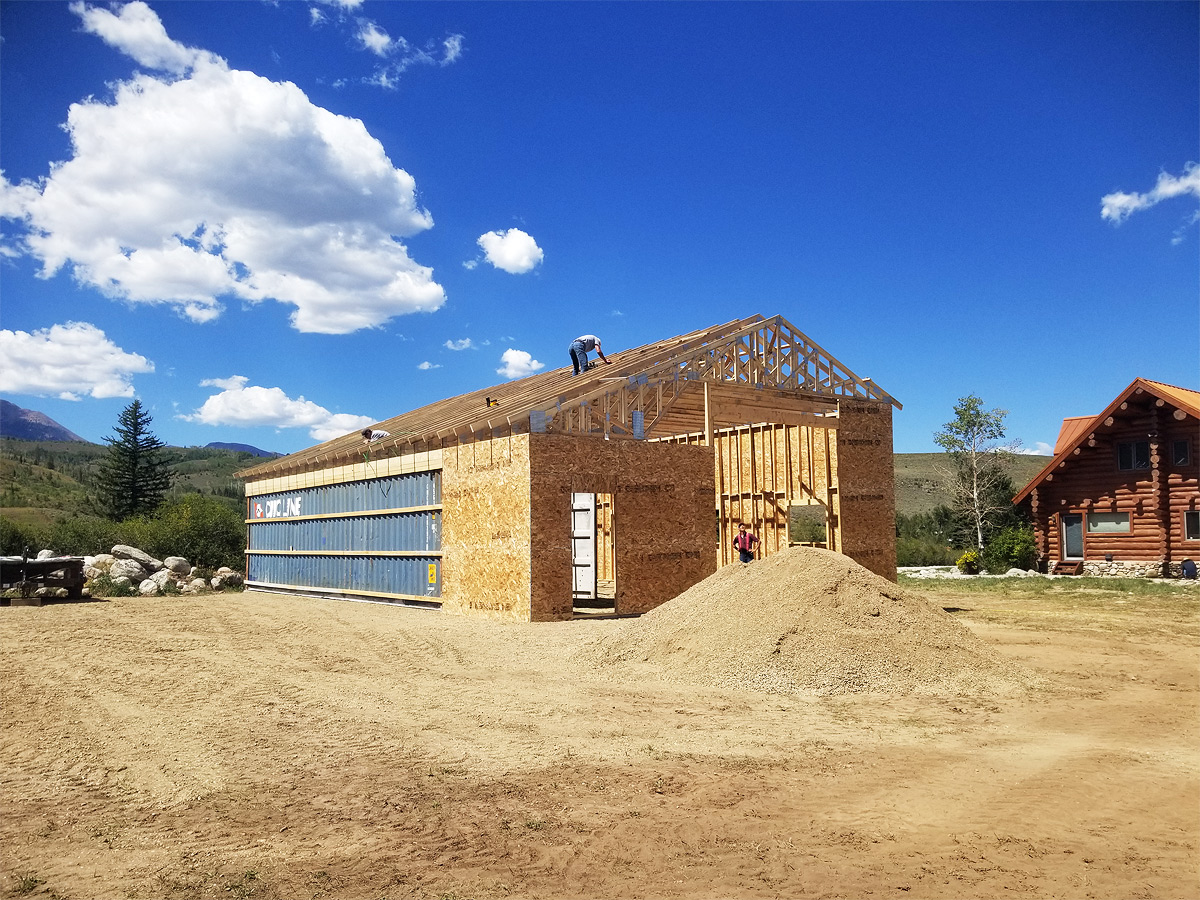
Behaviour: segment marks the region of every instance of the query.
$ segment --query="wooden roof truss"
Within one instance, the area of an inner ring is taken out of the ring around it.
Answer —
[[[813,419],[836,411],[836,399],[846,397],[899,404],[869,379],[860,378],[784,319],[756,316],[644,349],[630,367],[622,354],[620,369],[609,376],[602,366],[599,380],[577,396],[563,396],[530,411],[529,430],[654,439],[721,424]],[[626,367],[635,369],[629,374],[620,374]]]
[[[900,404],[868,378],[861,378],[780,316],[767,318],[757,315],[634,349],[607,354],[611,363],[573,376],[570,367],[548,371],[439,402],[381,422],[378,427],[391,433],[371,452],[388,453],[430,449],[526,432],[602,435],[613,438],[648,439],[695,433],[724,425],[772,422],[787,424],[832,424],[839,397]],[[258,478],[290,471],[319,468],[362,457],[364,451],[360,435],[354,433],[240,472],[242,478]]]

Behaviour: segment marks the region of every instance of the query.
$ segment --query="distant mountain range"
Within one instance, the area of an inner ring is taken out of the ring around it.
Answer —
[[[274,458],[284,455],[277,452],[265,451],[250,445],[239,443],[211,442],[205,447],[229,450],[237,452],[246,452],[258,457],[263,457]]]
[[[80,437],[41,412],[22,408],[8,401],[0,400],[0,436],[19,440],[88,443],[85,438]],[[284,454],[263,450],[250,445],[237,443],[211,442],[206,447],[249,453],[257,457],[275,458]]]
[[[41,412],[25,409],[7,401],[0,399],[0,435],[21,440],[41,441],[86,442],[84,438],[80,437]]]

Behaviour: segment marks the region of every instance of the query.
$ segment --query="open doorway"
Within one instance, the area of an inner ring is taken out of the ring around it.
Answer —
[[[615,520],[613,495],[604,493],[573,493],[571,499],[572,592],[574,609],[578,613],[615,613],[616,582],[615,561]]]

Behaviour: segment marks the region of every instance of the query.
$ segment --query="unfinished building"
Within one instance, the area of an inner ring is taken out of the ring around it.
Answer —
[[[789,523],[802,522],[803,538],[847,555],[872,571],[894,580],[896,573],[891,409],[901,405],[869,379],[857,376],[781,317],[755,316],[609,355],[610,363],[573,376],[569,366],[438,402],[378,423],[389,436],[367,445],[357,432],[242,471],[247,501],[247,585],[260,589],[428,606],[459,614],[531,621],[562,620],[599,601],[618,614],[646,612],[738,558],[732,540],[742,522],[760,538],[760,555],[788,546]]]

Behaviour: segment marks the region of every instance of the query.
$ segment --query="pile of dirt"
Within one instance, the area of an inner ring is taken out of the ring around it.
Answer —
[[[865,692],[939,694],[971,693],[1010,694],[1031,686],[1033,676],[1021,667],[999,656],[955,619],[933,603],[874,574],[843,555],[817,548],[793,547],[748,565],[730,564],[677,597],[580,650],[581,659],[612,676],[647,667],[665,680],[707,683],[714,686],[782,693],[813,692],[824,695]]]

